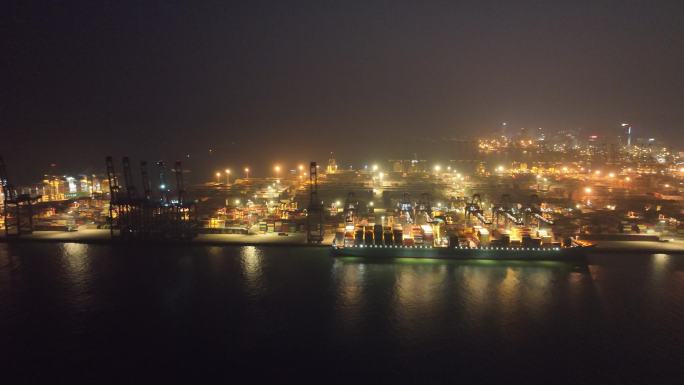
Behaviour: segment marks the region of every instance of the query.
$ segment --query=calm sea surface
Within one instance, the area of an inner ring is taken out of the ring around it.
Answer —
[[[350,258],[331,258],[325,249],[261,247],[156,247],[65,244],[0,244],[0,378],[2,383],[218,383],[428,383],[507,383],[684,384],[684,256],[611,254],[590,257],[587,264],[548,262],[473,262],[406,259],[382,262]]]

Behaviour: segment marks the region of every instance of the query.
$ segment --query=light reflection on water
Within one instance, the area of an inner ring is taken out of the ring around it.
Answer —
[[[555,300],[562,296],[577,304],[586,293],[593,291],[590,277],[586,268],[577,270],[573,264],[551,262],[479,261],[458,261],[399,259],[382,262],[371,262],[356,258],[336,258],[332,272],[336,278],[338,316],[344,323],[347,332],[352,333],[361,318],[379,304],[378,282],[383,282],[384,290],[389,290],[388,327],[394,329],[398,336],[408,337],[408,343],[424,340],[440,330],[425,326],[448,322],[456,322],[483,332],[495,327],[502,336],[509,339],[523,338],[523,333],[518,332],[530,322],[543,322],[551,316]]]
[[[87,279],[86,274],[88,269],[88,265],[90,261],[88,257],[88,245],[79,243],[66,243],[61,244],[62,248],[62,253],[61,253],[63,265],[71,276],[77,281],[83,281]]]
[[[262,249],[252,246],[245,246],[240,248],[240,261],[242,266],[242,270],[245,278],[248,289],[252,294],[258,294],[262,290],[265,283],[263,278],[262,265],[263,253]]]
[[[618,362],[642,362],[661,373],[670,374],[684,357],[672,349],[673,341],[684,341],[684,259],[679,255],[601,255],[582,265],[554,262],[470,261],[407,259],[378,261],[355,258],[332,258],[323,250],[310,248],[208,247],[124,247],[72,244],[0,244],[0,330],[12,330],[11,339],[0,333],[0,344],[20,353],[14,357],[23,373],[38,364],[66,367],[88,358],[113,372],[110,362],[128,362],[131,368],[153,357],[161,369],[181,359],[213,370],[236,363],[257,366],[257,371],[275,365],[285,374],[315,366],[329,369],[364,368],[401,383],[403,371],[414,372],[411,381],[429,373],[449,373],[454,379],[472,366],[486,376],[493,362],[500,368],[566,373],[568,367],[582,367],[569,382],[602,383],[601,375]],[[639,372],[622,376],[637,383]],[[581,373],[595,366],[584,378]],[[146,349],[130,349],[141,344]]]
[[[82,312],[87,311],[92,304],[93,298],[91,294],[92,276],[91,265],[93,258],[89,256],[89,247],[87,244],[75,243],[65,243],[60,245],[62,249],[61,256],[61,265],[64,272],[63,278],[67,281],[65,297],[75,311]]]

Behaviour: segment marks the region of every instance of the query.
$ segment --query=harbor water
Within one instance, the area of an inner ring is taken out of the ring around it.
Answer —
[[[684,384],[684,255],[611,253],[590,256],[586,263],[399,259],[382,261],[348,257],[332,258],[325,248],[233,246],[161,246],[91,245],[72,243],[0,244],[0,363],[2,383],[52,384],[153,383],[417,383],[509,383]]]

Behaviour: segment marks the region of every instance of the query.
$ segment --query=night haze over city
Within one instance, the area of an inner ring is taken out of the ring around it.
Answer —
[[[1,108],[4,155],[14,161],[22,183],[41,176],[54,163],[65,173],[101,170],[104,153],[175,159],[185,156],[194,178],[207,178],[217,166],[250,164],[264,174],[272,162],[299,162],[336,152],[345,165],[418,153],[425,157],[430,151],[429,141],[447,137],[465,137],[496,130],[503,121],[516,128],[581,129],[588,135],[618,133],[620,122],[629,121],[641,135],[655,136],[681,146],[684,115],[681,108],[684,77],[679,74],[684,60],[684,24],[679,21],[684,5],[677,1],[637,1],[559,2],[551,1],[393,2],[185,2],[71,1],[63,2],[12,2],[2,11],[3,79]]]
[[[513,1],[100,1],[11,1],[0,6],[0,377],[3,384],[309,384],[684,384],[684,1]]]

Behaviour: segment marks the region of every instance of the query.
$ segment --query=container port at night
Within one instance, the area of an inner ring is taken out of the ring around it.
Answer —
[[[199,171],[185,169],[180,161],[170,163],[107,157],[103,174],[68,176],[46,175],[42,183],[29,186],[13,186],[6,164],[2,163],[4,239],[71,239],[83,241],[128,240],[210,242],[252,244],[316,244],[345,246],[543,248],[563,247],[581,239],[600,244],[669,241],[675,242],[683,234],[682,215],[684,168],[681,154],[650,138],[621,143],[619,138],[580,137],[567,132],[551,134],[521,130],[509,136],[497,135],[472,140],[444,141],[443,148],[455,148],[450,160],[424,160],[415,155],[408,159],[389,160],[342,167],[331,152],[328,160],[322,163],[274,164],[268,175],[255,175],[247,166],[236,173],[225,167],[203,182],[186,185],[185,176]]]

